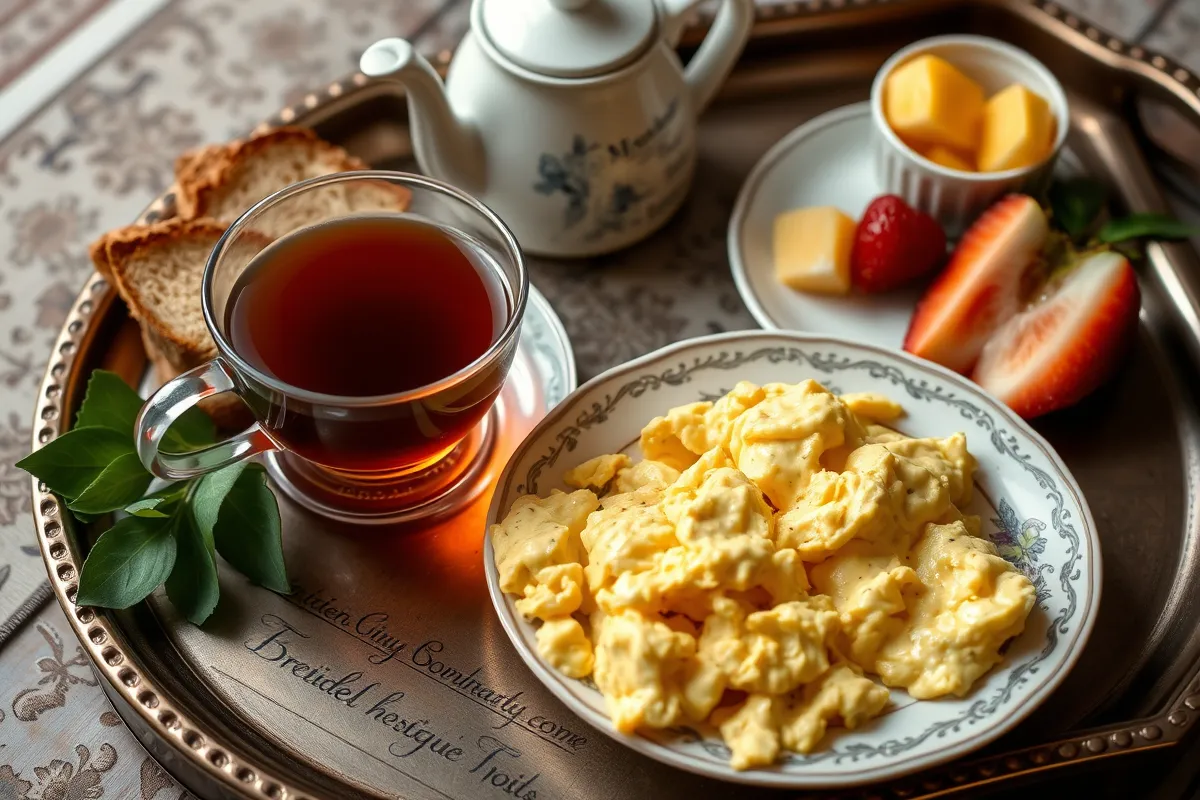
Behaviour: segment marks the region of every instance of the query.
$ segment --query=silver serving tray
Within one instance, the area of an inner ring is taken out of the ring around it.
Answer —
[[[33,504],[40,544],[52,586],[115,707],[150,751],[195,794],[208,798],[475,797],[504,792],[480,778],[490,764],[536,778],[536,797],[757,797],[755,790],[714,784],[633,755],[575,719],[544,690],[504,640],[486,596],[478,555],[481,531],[471,514],[437,531],[394,534],[338,530],[283,505],[290,572],[317,600],[306,609],[304,595],[284,598],[250,587],[226,569],[222,572],[223,609],[203,631],[181,624],[158,599],[121,612],[75,607],[78,570],[95,532],[75,522],[35,480]],[[1144,297],[1138,354],[1115,382],[1075,410],[1038,423],[1082,485],[1101,532],[1105,569],[1104,601],[1093,637],[1069,679],[1031,719],[981,754],[906,780],[830,796],[941,796],[1005,780],[1038,780],[1043,771],[1176,744],[1200,717],[1200,523],[1196,493],[1200,483],[1200,374],[1200,264],[1189,245],[1153,245],[1142,273]],[[815,2],[764,10],[746,54],[701,128],[702,165],[693,198],[674,222],[646,244],[598,263],[533,263],[534,281],[558,307],[575,344],[607,337],[624,347],[590,347],[579,372],[585,379],[646,342],[630,329],[596,329],[589,286],[614,286],[636,273],[641,289],[703,303],[747,327],[724,262],[724,226],[739,184],[760,155],[790,128],[832,107],[864,98],[871,76],[889,53],[911,40],[936,33],[974,31],[1012,40],[1046,62],[1067,86],[1072,106],[1071,153],[1091,174],[1109,179],[1130,211],[1166,209],[1147,163],[1137,114],[1142,101],[1168,103],[1200,125],[1200,80],[1164,57],[1128,45],[1048,3],[1007,1]],[[462,742],[464,760],[483,758],[488,736],[511,747],[482,768],[390,758],[376,723],[357,722],[324,699],[266,674],[252,648],[280,626],[268,617],[287,620],[312,663],[364,672],[359,680],[396,684],[417,716]],[[68,428],[91,369],[104,365],[136,381],[146,367],[138,333],[112,289],[95,275],[77,300],[55,346],[35,411],[35,447]],[[328,86],[263,124],[308,124],[377,167],[404,167],[411,157],[405,103],[397,88],[356,75]],[[497,709],[420,672],[411,653],[430,638],[442,641],[445,663],[472,669],[508,701],[520,691],[519,728],[496,727]],[[323,609],[332,606],[358,616],[385,612],[414,664],[387,658],[388,640],[346,633]],[[173,214],[173,197],[167,193],[146,212],[146,220]],[[678,273],[680,258],[693,263],[686,288]]]

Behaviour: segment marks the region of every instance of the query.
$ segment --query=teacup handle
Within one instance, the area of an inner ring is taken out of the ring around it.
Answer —
[[[143,406],[135,423],[136,449],[141,462],[153,475],[166,480],[187,480],[222,468],[262,452],[277,448],[257,422],[239,434],[200,450],[180,454],[162,453],[159,447],[171,424],[185,412],[207,397],[225,392],[236,391],[236,384],[232,372],[219,357],[174,378],[157,390]]]

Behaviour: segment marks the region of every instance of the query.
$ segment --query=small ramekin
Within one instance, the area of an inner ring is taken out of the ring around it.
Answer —
[[[1048,68],[1027,52],[999,40],[976,35],[946,35],[919,40],[892,55],[875,76],[870,98],[874,136],[873,145],[876,173],[885,193],[899,195],[910,205],[931,214],[952,238],[961,234],[981,212],[1002,195],[1014,191],[1037,193],[1046,186],[1069,129],[1069,109],[1064,89]],[[921,54],[933,54],[942,58],[982,85],[987,98],[1013,83],[1020,83],[1047,100],[1055,116],[1057,125],[1053,147],[1045,160],[1032,166],[999,172],[975,173],[946,168],[925,158],[903,142],[887,122],[884,113],[883,100],[885,80],[898,66]]]

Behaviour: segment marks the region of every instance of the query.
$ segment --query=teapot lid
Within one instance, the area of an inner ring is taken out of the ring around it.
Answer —
[[[475,21],[480,32],[509,60],[530,71],[556,78],[584,78],[611,72],[637,59],[655,38],[656,28],[655,4],[649,0],[477,0]]]

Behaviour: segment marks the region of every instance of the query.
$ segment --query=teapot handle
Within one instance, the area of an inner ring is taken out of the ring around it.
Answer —
[[[731,70],[749,38],[755,14],[755,0],[722,0],[710,30],[685,70],[685,78],[692,95],[693,107],[697,116],[706,108]],[[664,13],[664,37],[672,47],[676,46],[686,25],[689,12],[704,0],[660,0]]]

